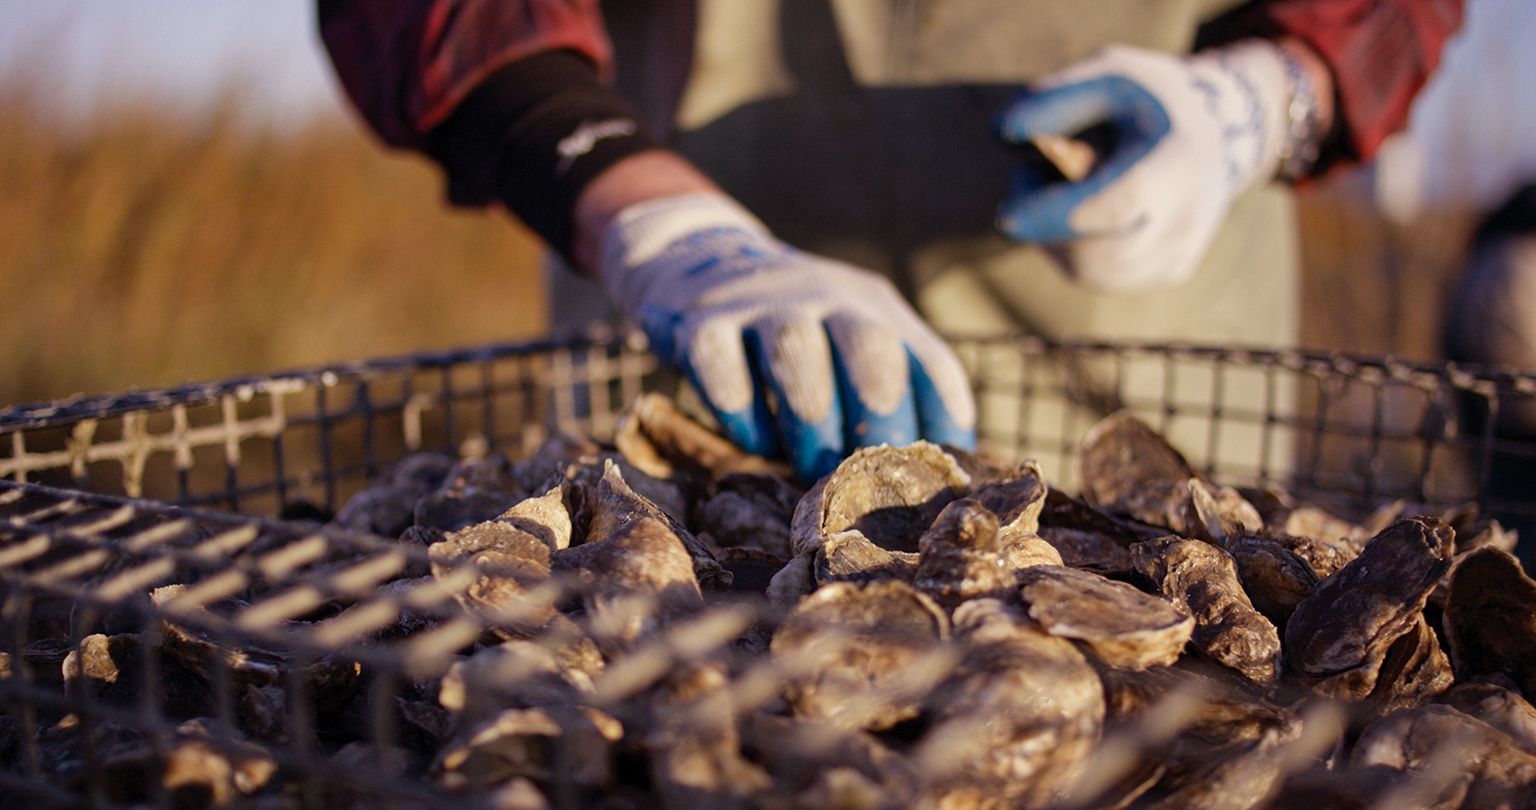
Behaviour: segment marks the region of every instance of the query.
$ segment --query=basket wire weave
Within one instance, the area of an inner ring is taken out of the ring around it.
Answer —
[[[287,655],[282,743],[266,746],[299,805],[332,806],[339,786],[380,806],[429,806],[443,795],[405,767],[344,774],[326,763],[339,741],[318,736],[307,683],[292,673],[341,657],[368,672],[353,732],[382,752],[408,732],[393,707],[401,691],[444,673],[452,653],[474,642],[486,628],[454,606],[451,582],[401,595],[382,586],[427,564],[424,550],[318,523],[400,457],[417,450],[523,457],[557,432],[608,438],[623,407],[646,389],[687,397],[680,382],[648,356],[642,339],[624,335],[594,340],[489,346],[96,398],[83,398],[0,410],[0,793],[0,807],[175,805],[178,800],[151,778],[141,794],[123,794],[123,778],[162,756],[185,719],[160,656],[165,619],[211,640],[207,694],[198,706],[213,718],[212,743],[235,751],[242,743],[216,729],[233,727],[242,689],[255,676],[236,659],[251,644]],[[1172,438],[1194,467],[1218,482],[1244,486],[1277,485],[1351,515],[1395,499],[1442,508],[1472,501],[1517,527],[1536,516],[1536,496],[1521,489],[1519,469],[1534,462],[1536,448],[1497,429],[1536,394],[1536,379],[1511,372],[1295,352],[1075,343],[1012,336],[954,341],[978,394],[981,448],[1007,460],[1037,459],[1052,486],[1076,492],[1074,453],[1084,431],[1108,412],[1129,407]],[[128,684],[94,680],[82,654],[71,684],[60,683],[60,658],[114,632],[134,641],[112,654]],[[445,617],[422,632],[385,641],[374,636],[406,611]],[[173,598],[152,604],[150,592],[173,581],[188,586]],[[249,604],[231,616],[205,609],[232,596]],[[79,737],[67,756],[47,738],[50,733]],[[49,634],[68,638],[68,649],[39,644]],[[487,798],[455,795],[460,807]],[[316,617],[326,604],[350,607]]]

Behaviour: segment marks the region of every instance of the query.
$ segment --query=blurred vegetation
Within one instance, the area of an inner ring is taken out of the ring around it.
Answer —
[[[0,295],[7,304],[0,322],[0,348],[10,372],[0,377],[0,405],[280,370],[303,365],[535,336],[545,331],[544,297],[538,243],[505,213],[455,210],[445,204],[439,174],[426,160],[387,151],[354,122],[338,115],[286,133],[259,132],[241,121],[233,102],[207,116],[171,114],[148,103],[118,103],[81,124],[45,114],[45,89],[34,82],[0,82]]]

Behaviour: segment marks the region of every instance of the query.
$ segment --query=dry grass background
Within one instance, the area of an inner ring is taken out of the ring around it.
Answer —
[[[455,210],[445,204],[437,171],[426,160],[385,150],[355,122],[338,114],[287,133],[255,132],[241,125],[234,102],[208,117],[191,118],[132,101],[105,107],[81,126],[44,115],[45,84],[8,77],[0,85],[0,294],[6,304],[0,323],[0,347],[8,373],[0,376],[0,405],[280,370],[295,366],[541,335],[546,328],[537,242],[505,213]],[[1315,187],[1299,201],[1305,271],[1303,346],[1427,360],[1439,357],[1439,318],[1472,218],[1439,213],[1409,227],[1387,225],[1372,207],[1362,178],[1346,176]]]
[[[504,213],[454,210],[444,204],[440,178],[426,161],[385,151],[356,124],[338,115],[281,135],[241,125],[233,103],[207,117],[176,116],[147,103],[117,103],[78,126],[43,113],[44,87],[33,82],[0,82],[0,301],[0,349],[8,372],[0,376],[0,405],[264,372],[317,363],[533,336],[545,330],[537,242]]]

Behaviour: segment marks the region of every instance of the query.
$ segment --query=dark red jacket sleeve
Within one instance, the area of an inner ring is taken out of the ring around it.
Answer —
[[[541,51],[566,48],[587,56],[605,77],[612,72],[612,49],[595,0],[318,0],[320,34],[343,87],[358,109],[383,139],[394,146],[425,149],[425,134],[443,121],[480,82],[505,64]]]
[[[1371,158],[1385,138],[1406,125],[1412,101],[1439,63],[1444,44],[1461,24],[1464,0],[1272,0],[1250,4],[1201,31],[1202,47],[1246,36],[1293,36],[1309,44],[1331,67],[1335,83],[1337,129],[1324,163],[1340,160],[1362,160]]]

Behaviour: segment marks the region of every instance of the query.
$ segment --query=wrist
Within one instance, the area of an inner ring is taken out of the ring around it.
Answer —
[[[625,210],[650,201],[692,194],[722,194],[717,186],[685,160],[674,153],[657,149],[633,155],[615,164],[592,180],[577,198],[572,211],[573,234],[572,254],[581,269],[595,276],[602,277],[603,238],[612,223]]]
[[[602,230],[597,264],[604,288],[615,302],[626,309],[638,306],[652,297],[653,290],[681,280],[667,277],[691,272],[697,261],[655,261],[681,240],[707,232],[729,232],[765,242],[772,240],[770,232],[759,220],[733,199],[717,190],[711,189],[649,198],[635,202],[615,212]]]
[[[1308,176],[1317,162],[1327,135],[1332,129],[1334,114],[1333,84],[1331,71],[1319,55],[1303,42],[1294,38],[1284,38],[1274,44],[1284,62],[1290,85],[1290,98],[1286,108],[1289,128],[1287,141],[1281,146],[1276,178],[1288,182],[1295,182]]]

